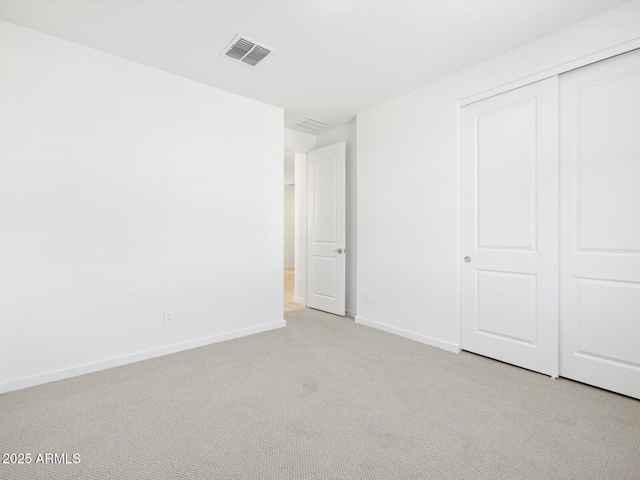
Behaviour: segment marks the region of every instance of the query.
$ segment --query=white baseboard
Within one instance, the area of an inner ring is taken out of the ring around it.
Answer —
[[[294,296],[292,300],[293,300],[294,303],[297,303],[302,304],[306,306],[306,301],[304,298],[300,297]]]
[[[461,352],[461,348],[459,344],[450,343],[401,329],[381,323],[366,319],[362,317],[356,316],[354,321],[357,323],[387,332],[425,344],[445,350],[456,354]]]
[[[228,340],[276,329],[286,327],[286,320],[265,324],[189,341],[170,345],[91,363],[85,364],[14,380],[0,384],[0,394],[77,376],[95,372],[163,356]]]

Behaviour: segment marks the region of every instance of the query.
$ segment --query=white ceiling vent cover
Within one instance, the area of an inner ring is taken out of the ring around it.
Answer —
[[[239,35],[237,35],[225,48],[221,54],[254,67],[264,60],[274,50],[264,45],[262,45],[246,37]]]
[[[318,131],[330,126],[330,124],[321,120],[316,119],[311,117],[307,117],[307,118],[295,123],[294,128],[296,127],[299,129],[305,129],[302,131],[308,131],[313,132]]]

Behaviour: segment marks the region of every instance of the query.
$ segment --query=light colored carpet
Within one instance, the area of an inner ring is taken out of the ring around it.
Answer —
[[[640,478],[640,402],[567,380],[556,380],[471,354],[456,355],[356,324],[351,320],[305,309],[287,312],[288,328],[277,330],[0,396],[0,452],[80,453],[79,465],[0,465],[1,479],[219,479],[223,480],[282,479],[382,479],[488,479],[589,479],[608,480]]]

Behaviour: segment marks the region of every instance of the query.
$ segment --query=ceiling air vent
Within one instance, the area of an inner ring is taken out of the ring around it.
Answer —
[[[305,130],[311,132],[319,131],[331,125],[326,122],[310,117],[307,117],[307,118],[296,123],[295,123],[294,127],[297,127]]]
[[[241,35],[237,35],[227,46],[223,51],[222,54],[233,59],[255,67],[257,65],[267,57],[274,50]]]

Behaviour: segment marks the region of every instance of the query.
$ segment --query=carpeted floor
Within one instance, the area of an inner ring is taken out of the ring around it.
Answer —
[[[1,479],[210,479],[233,480],[379,479],[383,480],[438,479],[554,479],[640,480],[640,402],[563,379],[557,380],[467,353],[456,355],[356,324],[351,320],[305,309],[287,312],[288,327],[281,329],[0,396],[0,453],[79,453],[81,464],[0,465]]]

